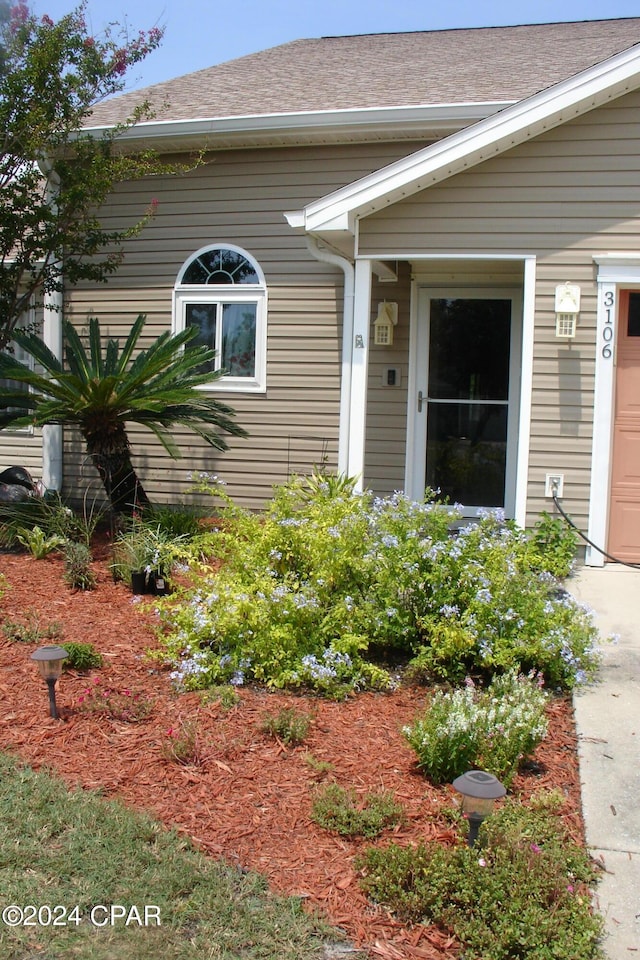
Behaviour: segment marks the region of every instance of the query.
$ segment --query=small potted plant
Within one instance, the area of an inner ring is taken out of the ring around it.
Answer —
[[[114,543],[112,569],[115,577],[131,584],[132,591],[137,594],[145,593],[164,596],[168,591],[168,579],[176,558],[176,538],[169,539],[159,526],[154,527],[141,523],[137,523],[131,530],[121,535]]]

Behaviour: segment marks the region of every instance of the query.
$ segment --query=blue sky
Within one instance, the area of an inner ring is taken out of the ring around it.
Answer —
[[[296,39],[336,35],[423,30],[628,17],[640,16],[637,0],[598,0],[496,0],[492,2],[469,0],[436,4],[427,0],[246,0],[225,3],[218,0],[134,0],[128,4],[123,0],[87,0],[87,16],[92,32],[98,33],[109,23],[126,24],[133,34],[156,25],[165,27],[165,34],[161,47],[136,68],[129,78],[128,89],[149,85]],[[31,6],[38,15],[46,13],[56,20],[77,5],[68,0],[32,0]],[[630,44],[640,39],[630,36]]]

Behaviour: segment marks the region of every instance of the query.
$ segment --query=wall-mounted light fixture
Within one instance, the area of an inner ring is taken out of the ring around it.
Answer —
[[[378,305],[378,313],[374,325],[374,344],[382,346],[389,346],[393,344],[393,328],[397,325],[398,319],[398,304],[394,302],[390,302],[384,301]]]
[[[568,282],[556,286],[555,297],[556,329],[556,337],[571,339],[575,338],[577,318],[580,310],[580,297],[581,291],[579,286]]]

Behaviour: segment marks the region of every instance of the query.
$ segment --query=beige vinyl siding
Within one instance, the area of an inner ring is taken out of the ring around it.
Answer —
[[[0,431],[0,471],[11,466],[21,466],[28,470],[32,477],[37,480],[42,479],[42,435],[41,430],[28,427],[20,430],[8,428]],[[42,324],[42,313],[38,310],[36,318],[38,323]]]
[[[114,196],[103,220],[106,228],[118,226],[143,212],[152,196],[158,200],[157,214],[137,239],[127,242],[125,262],[106,285],[69,290],[68,314],[81,329],[91,314],[98,316],[109,334],[123,339],[134,317],[141,312],[148,316],[144,344],[171,327],[173,287],[184,260],[203,246],[227,242],[245,249],[263,268],[268,290],[267,359],[267,394],[216,393],[236,411],[238,423],[250,432],[249,439],[229,438],[230,449],[225,454],[212,449],[188,432],[175,432],[184,457],[172,462],[149,431],[131,429],[134,460],[149,496],[159,501],[188,500],[188,474],[201,469],[223,477],[233,498],[250,507],[259,507],[270,497],[273,485],[284,481],[293,472],[307,472],[323,464],[330,470],[337,466],[341,357],[341,334],[344,275],[339,268],[315,260],[307,249],[305,238],[291,231],[283,212],[299,208],[309,201],[403,155],[407,145],[370,145],[239,151],[213,155],[212,161],[183,176],[159,178],[123,186]],[[84,460],[80,440],[66,431],[65,491],[81,490],[95,474]]]
[[[409,346],[411,287],[410,266],[404,262],[397,265],[398,277],[397,282],[382,282],[374,280],[372,287],[372,311],[367,393],[366,430],[364,484],[381,496],[404,488],[407,422],[407,387],[409,364]],[[394,330],[393,344],[389,347],[374,345],[373,326],[378,310],[378,304],[386,300],[398,303],[398,323]],[[386,370],[391,367],[398,371],[400,379],[399,385],[391,387],[384,384],[383,379]]]
[[[21,466],[28,470],[32,477],[37,480],[42,479],[42,439],[40,431],[23,430],[23,431],[5,429],[0,434],[0,471],[12,466]]]
[[[640,92],[635,92],[360,221],[358,253],[379,257],[392,255],[409,259],[432,254],[537,256],[536,283],[533,405],[528,493],[528,522],[532,523],[542,510],[553,506],[544,496],[544,477],[547,472],[565,473],[564,506],[584,529],[587,517],[590,479],[594,385],[596,310],[596,270],[592,254],[605,251],[640,252]],[[569,280],[582,286],[582,303],[576,339],[569,344],[555,338],[554,292],[556,285]]]

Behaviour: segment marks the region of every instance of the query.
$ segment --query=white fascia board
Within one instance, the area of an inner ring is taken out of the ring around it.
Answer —
[[[330,229],[329,223],[344,223],[344,214],[356,218],[368,215],[406,196],[411,195],[576,117],[604,103],[636,88],[640,83],[640,46],[636,45],[572,77],[509,107],[428,147],[424,148],[308,205],[305,209],[306,229],[310,231]]]
[[[393,130],[428,134],[430,129],[458,129],[502,110],[514,101],[493,101],[456,104],[432,104],[283,113],[141,122],[123,131],[118,139],[122,141],[176,139],[183,138],[269,134],[316,133],[323,130],[328,134],[340,131],[356,133],[369,128],[376,130],[387,127]],[[83,128],[81,133],[95,135],[112,129],[110,125]]]

